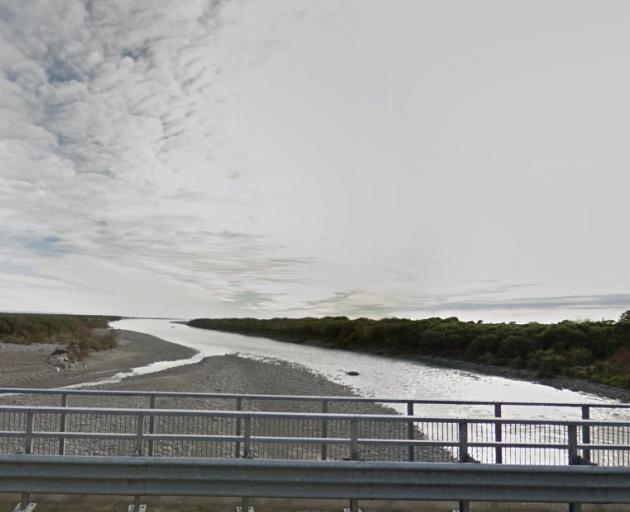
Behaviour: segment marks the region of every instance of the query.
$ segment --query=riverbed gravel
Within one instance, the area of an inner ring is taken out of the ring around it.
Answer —
[[[206,358],[199,363],[170,369],[142,376],[130,377],[119,383],[97,386],[98,389],[152,391],[203,392],[230,394],[249,394],[311,396],[358,396],[351,388],[334,382],[299,365],[273,360],[257,360],[227,355]],[[278,421],[269,419],[257,421],[258,435],[316,437],[321,435],[322,424],[320,420]],[[236,399],[206,399],[182,397],[161,397],[154,406],[159,409],[235,410]],[[242,409],[252,411],[299,412],[323,412],[320,401],[266,400],[243,400]],[[291,458],[319,458],[321,448],[318,444],[307,449],[297,443],[257,446],[253,456]],[[70,405],[93,407],[132,407],[145,408],[149,405],[147,397],[72,396]],[[393,421],[362,422],[359,428],[361,437],[404,439],[408,434],[407,423]],[[394,415],[395,411],[379,404],[348,402],[330,402],[328,413],[353,414]],[[362,449],[362,457],[367,459],[406,460],[407,447],[372,446]],[[0,403],[17,404],[59,405],[59,398],[49,396],[37,397],[11,396],[0,399]],[[90,454],[116,453],[120,448],[111,443],[85,443],[77,447],[77,453]],[[450,460],[450,455],[440,449],[416,447],[415,454],[416,460]],[[328,437],[349,437],[349,421],[330,421]],[[172,443],[161,443],[162,455],[195,455],[191,447],[178,446]],[[328,450],[328,457],[340,459],[349,457],[348,446],[338,447],[331,444]],[[212,456],[233,456],[234,445],[229,443],[215,448]],[[157,428],[170,433],[179,428],[167,418],[157,420]],[[208,424],[195,426],[185,425],[186,433],[208,434]],[[129,344],[139,343],[146,349],[151,340],[126,333]],[[227,422],[224,431],[232,431],[234,425]],[[416,439],[424,439],[423,433],[415,431]]]

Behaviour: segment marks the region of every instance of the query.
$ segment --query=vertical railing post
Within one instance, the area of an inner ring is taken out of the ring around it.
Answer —
[[[569,424],[567,428],[568,440],[568,465],[574,465],[579,464],[578,450],[578,446],[577,425],[573,424]],[[569,512],[581,512],[581,503],[569,503]]]
[[[573,424],[569,424],[567,428],[568,438],[568,465],[574,465],[578,464],[577,434],[577,425]]]
[[[353,417],[350,421],[350,460],[359,460],[359,445],[358,447],[359,430],[358,417]],[[351,498],[349,501],[349,507],[346,512],[359,512],[358,499],[356,498]]]
[[[135,455],[140,457],[144,455],[144,414],[141,413],[137,415],[136,443]],[[139,512],[147,507],[141,504],[141,496],[137,494],[134,498],[133,504],[128,506],[128,512]]]
[[[65,448],[66,440],[63,434],[66,432],[66,412],[62,412],[60,419],[60,426],[59,431],[60,433],[58,455],[65,455],[66,447]],[[67,393],[61,393],[61,407],[66,408],[68,404],[69,397]]]
[[[149,435],[154,434],[155,430],[155,415],[151,413],[149,417]],[[151,436],[148,443],[148,456],[151,457],[153,456],[154,448],[154,442]],[[156,408],[156,396],[152,394],[150,398],[149,408],[152,410]]]
[[[359,430],[358,427],[358,418],[354,417],[350,420],[350,460],[359,460],[358,437]]]
[[[21,500],[17,507],[14,510],[14,512],[32,512],[35,508],[36,503],[31,503],[30,501],[31,497],[31,493],[22,493],[20,499]]]
[[[35,413],[32,409],[26,412],[26,427],[24,441],[24,454],[32,454],[33,448],[33,441],[34,421]]]
[[[413,420],[409,420],[407,427],[407,439],[413,441],[415,438],[415,426]],[[408,461],[413,462],[415,458],[415,448],[413,444],[408,445]],[[414,401],[407,401],[407,416],[412,417],[414,416]]]
[[[243,458],[252,458],[251,439],[251,414],[246,414],[244,421],[243,444]]]
[[[323,418],[321,425],[321,438],[328,438],[328,422],[327,418]],[[321,460],[327,460],[327,443],[324,441],[321,445]],[[328,400],[322,400],[321,406],[321,410],[324,415],[328,414]]]
[[[24,442],[24,454],[32,454],[33,448],[34,415],[34,411],[31,410],[26,413],[26,420]],[[34,509],[36,504],[30,502],[31,498],[30,492],[21,493],[20,502],[15,509],[15,512],[30,512]]]
[[[502,422],[495,422],[495,442],[500,443],[503,441],[502,430]],[[495,446],[495,464],[503,464],[503,450],[502,446]],[[500,419],[502,416],[502,404],[496,403],[494,406],[494,414],[495,418]]]
[[[239,414],[236,418],[236,426],[235,435],[240,438],[242,431],[241,418]],[[241,457],[241,442],[236,440],[235,447],[235,458]],[[242,398],[237,396],[236,403],[236,410],[240,412],[242,409]]]
[[[137,415],[137,424],[136,441],[136,445],[135,456],[144,456],[144,415],[141,413]]]
[[[458,462],[464,463],[469,461],[468,446],[468,423],[464,421],[465,422],[459,422],[458,443],[459,452],[458,457]]]
[[[253,456],[251,446],[251,415],[247,414],[244,419],[243,426],[243,458],[252,458]],[[249,512],[252,508],[250,505],[250,496],[243,496],[241,503],[241,512]],[[237,399],[237,409],[242,411],[242,400],[239,396]],[[241,424],[241,418],[239,415],[237,422],[237,429],[240,436]],[[237,443],[238,448],[240,451],[240,443]]]
[[[591,431],[589,425],[582,425],[582,443],[586,445],[591,443]],[[582,413],[582,420],[590,420],[590,407],[585,405],[581,407]],[[586,463],[591,463],[591,450],[587,449],[583,449],[583,458]]]
[[[468,422],[459,422],[458,443],[459,452],[458,457],[458,462],[465,463],[469,461],[468,446]],[[466,500],[467,501],[459,501],[459,512],[469,512],[470,508],[470,502]]]

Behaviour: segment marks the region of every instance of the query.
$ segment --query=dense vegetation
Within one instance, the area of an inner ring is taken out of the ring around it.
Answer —
[[[44,343],[57,343],[67,345],[72,355],[77,359],[81,359],[90,351],[98,351],[116,347],[117,341],[114,331],[107,329],[108,322],[119,319],[118,317],[92,316],[53,315],[43,314],[24,314],[0,313],[0,341],[4,342],[21,344]]]
[[[553,324],[530,323],[526,324],[501,323],[464,322],[454,318],[433,318],[414,320],[396,318],[377,320],[363,318],[352,320],[345,317],[304,318],[296,319],[278,318],[266,320],[248,318],[206,319],[191,320],[188,324],[194,327],[262,336],[299,343],[324,343],[329,346],[346,349],[367,351],[396,356],[437,356],[534,371],[540,378],[561,375],[587,379],[615,386],[630,388],[630,310],[617,321],[564,321]]]

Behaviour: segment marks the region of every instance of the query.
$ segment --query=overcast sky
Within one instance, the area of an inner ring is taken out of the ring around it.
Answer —
[[[0,310],[167,316],[294,316],[336,314],[355,316],[458,316],[463,319],[536,320],[617,318],[630,305],[630,3],[625,1],[261,0],[108,0],[0,0]]]

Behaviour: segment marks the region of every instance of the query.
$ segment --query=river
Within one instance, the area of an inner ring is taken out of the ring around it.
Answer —
[[[135,369],[130,373],[118,375],[115,379],[120,380],[126,376],[152,373],[167,368],[197,362],[205,357],[232,354],[255,359],[277,359],[301,365],[334,381],[352,387],[359,395],[367,397],[454,400],[526,401],[562,403],[616,403],[612,399],[526,381],[428,365],[423,363],[341,350],[281,342],[264,338],[193,328],[161,319],[127,319],[111,323],[113,327],[145,333],[197,350],[198,354],[191,359],[158,363]],[[579,410],[559,408],[523,408],[511,407],[504,411],[504,416],[533,418],[579,419]],[[488,406],[422,406],[422,413],[449,416],[488,416],[491,412]],[[592,419],[627,420],[630,415],[622,410],[593,410]],[[350,376],[345,372],[352,371],[360,372],[358,376]]]

